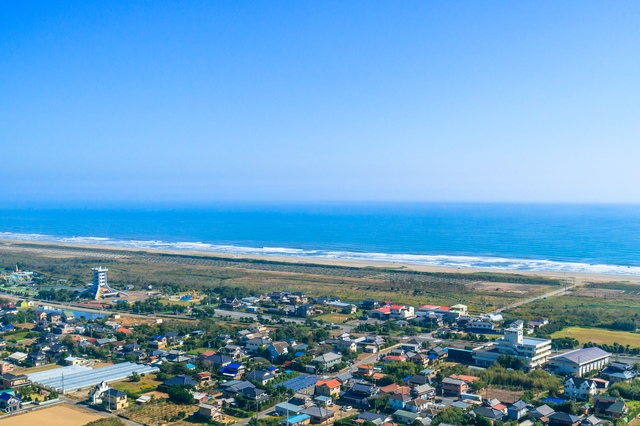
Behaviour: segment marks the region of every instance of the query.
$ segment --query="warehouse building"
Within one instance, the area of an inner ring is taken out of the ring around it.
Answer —
[[[591,347],[572,351],[550,358],[550,368],[557,374],[571,374],[580,377],[589,372],[595,370],[600,370],[609,363],[612,354],[596,347]]]

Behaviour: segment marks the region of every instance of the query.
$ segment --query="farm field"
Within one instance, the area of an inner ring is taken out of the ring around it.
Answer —
[[[131,392],[146,391],[144,390],[150,391],[155,388],[163,382],[156,380],[156,374],[147,374],[138,382],[134,382],[127,380],[129,379],[123,381],[114,383],[113,387],[120,391],[127,392]]]
[[[633,347],[637,346],[640,342],[640,334],[636,333],[617,331],[613,331],[602,329],[575,327],[570,327],[551,334],[552,338],[562,338],[567,337],[576,339],[581,343],[591,342],[601,344],[607,344],[611,345],[615,342],[623,346],[630,345]]]
[[[52,369],[61,368],[61,366],[56,364],[47,364],[47,365],[36,367],[29,368],[24,370],[20,371],[20,374],[29,374],[41,371],[52,370]]]
[[[103,418],[102,416],[65,404],[54,406],[33,411],[24,414],[13,416],[0,420],[0,426],[44,425],[51,426],[82,426],[89,422]]]
[[[165,423],[169,421],[181,412],[190,413],[197,411],[197,405],[177,405],[169,402],[157,403],[157,411],[159,423]],[[155,424],[156,408],[156,404],[148,404],[138,407],[134,407],[123,414],[124,417],[141,424]]]

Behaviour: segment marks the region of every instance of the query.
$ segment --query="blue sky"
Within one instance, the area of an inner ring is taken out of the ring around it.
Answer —
[[[537,1],[521,2],[402,1],[394,2],[269,1],[261,2],[1,2],[0,7],[0,145],[4,159],[0,173],[5,203],[119,201],[123,202],[306,201],[439,201],[640,202],[640,54],[640,2]]]

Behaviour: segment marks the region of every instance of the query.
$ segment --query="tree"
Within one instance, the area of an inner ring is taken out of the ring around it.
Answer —
[[[472,424],[472,420],[470,415],[466,414],[462,409],[455,407],[448,407],[443,410],[436,415],[432,421],[432,425],[436,426],[442,423],[452,424],[457,425],[468,425]]]
[[[476,420],[476,426],[492,426],[492,424],[490,420],[485,417],[481,415],[477,415]]]
[[[168,392],[169,396],[169,399],[173,402],[177,404],[189,404],[193,402],[193,397],[189,390],[187,386],[178,385],[170,388]]]
[[[137,372],[133,372],[129,377],[130,381],[133,382],[140,382],[141,378],[140,376]]]

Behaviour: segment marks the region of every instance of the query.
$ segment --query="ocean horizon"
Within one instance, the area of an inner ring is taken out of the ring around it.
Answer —
[[[90,244],[143,249],[161,249],[317,259],[338,259],[510,271],[527,271],[640,275],[640,205],[577,204],[440,203],[342,203],[304,204],[232,204],[176,209],[161,207],[141,209],[119,208],[30,208],[0,209],[0,239],[78,244]]]

